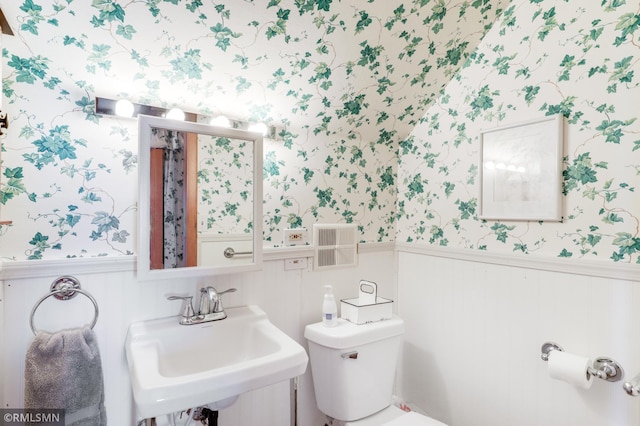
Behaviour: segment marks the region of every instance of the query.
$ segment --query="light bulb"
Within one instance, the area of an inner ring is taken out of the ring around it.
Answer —
[[[267,124],[261,122],[259,123],[255,123],[250,125],[248,129],[250,131],[259,133],[266,137],[268,130]]]
[[[132,117],[134,112],[134,106],[132,102],[127,99],[121,99],[116,102],[115,107],[115,115],[122,117]]]
[[[229,128],[231,125],[230,120],[226,117],[222,115],[216,117],[211,119],[210,124],[211,125],[220,127]]]
[[[166,118],[175,120],[184,121],[185,117],[185,114],[181,109],[177,108],[173,108],[167,112],[166,117]]]

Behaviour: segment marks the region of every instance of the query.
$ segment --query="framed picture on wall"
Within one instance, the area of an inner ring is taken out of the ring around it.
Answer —
[[[484,219],[532,221],[560,221],[562,217],[562,169],[564,116],[557,115],[482,131],[480,135],[480,181],[479,218]]]

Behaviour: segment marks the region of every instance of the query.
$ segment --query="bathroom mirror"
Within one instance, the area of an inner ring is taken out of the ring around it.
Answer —
[[[160,279],[212,275],[255,270],[261,268],[262,256],[262,137],[259,133],[141,115],[139,119],[139,182],[138,278],[143,279]]]

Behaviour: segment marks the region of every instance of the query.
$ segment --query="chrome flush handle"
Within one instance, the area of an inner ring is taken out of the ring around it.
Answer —
[[[341,354],[341,358],[346,359],[350,359],[354,360],[358,359],[358,351],[351,351],[353,352],[349,352]]]

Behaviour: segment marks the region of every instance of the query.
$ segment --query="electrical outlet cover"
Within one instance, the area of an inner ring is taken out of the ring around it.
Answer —
[[[301,258],[295,258],[285,259],[285,265],[284,269],[287,270],[302,269],[306,269],[308,266],[308,259],[305,257]]]
[[[283,242],[285,246],[303,245],[307,243],[307,230],[303,228],[297,228],[295,229],[284,229],[284,235]]]

